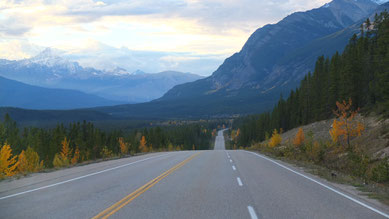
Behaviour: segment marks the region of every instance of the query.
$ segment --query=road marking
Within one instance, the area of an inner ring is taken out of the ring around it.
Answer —
[[[235,170],[236,170],[236,168],[233,164],[232,169]]]
[[[231,164],[233,162],[231,158],[230,161]]]
[[[163,154],[165,155],[160,155],[143,159],[126,164],[111,168],[100,171],[85,175],[74,178],[56,183],[44,186],[37,188],[14,194],[2,197],[0,197],[0,201],[1,200],[17,196],[33,192],[48,188],[49,188],[67,183],[82,179],[88,177],[100,174],[106,172],[121,168],[132,165],[152,159],[159,158],[157,157],[162,157],[170,155],[171,154]]]
[[[239,186],[243,186],[242,182],[240,178],[241,177],[237,177],[237,181]]]
[[[252,206],[248,206],[248,210],[251,217],[251,219],[258,219],[258,218],[253,207]]]
[[[377,213],[387,218],[389,218],[389,214],[383,212],[360,201],[350,196],[328,186],[314,179],[296,171],[271,159],[256,153],[248,151],[246,151],[244,152],[250,153],[254,155],[269,161],[279,166],[296,174],[319,185],[335,193],[360,205]]]
[[[157,177],[153,179],[133,192],[114,204],[98,214],[91,219],[103,218],[105,219],[109,217],[131,202],[136,198],[148,190],[164,178],[183,166],[195,157],[199,155],[202,152],[200,152],[191,156],[163,173]]]

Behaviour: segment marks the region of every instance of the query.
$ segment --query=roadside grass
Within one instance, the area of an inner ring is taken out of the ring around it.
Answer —
[[[292,165],[303,170],[305,172],[315,175],[328,181],[332,183],[344,185],[352,186],[357,189],[360,193],[358,194],[368,197],[368,198],[377,200],[385,205],[389,206],[389,185],[385,183],[378,183],[371,181],[366,181],[366,179],[342,172],[332,170],[321,165],[315,164],[314,162],[306,160],[297,160],[282,156],[279,156],[270,150],[262,148],[255,147],[247,148],[247,149],[254,152],[258,152],[272,158]]]

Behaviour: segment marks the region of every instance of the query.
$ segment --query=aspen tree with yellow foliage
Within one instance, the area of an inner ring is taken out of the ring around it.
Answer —
[[[272,136],[269,141],[269,145],[270,147],[274,147],[280,145],[282,141],[282,137],[281,136],[278,132],[277,129],[274,129]]]
[[[124,141],[122,137],[121,137],[117,140],[119,141],[120,151],[122,155],[124,155],[128,154],[129,148],[129,144],[125,142]]]
[[[145,136],[142,136],[141,140],[140,141],[139,150],[144,153],[147,152],[148,152],[147,142]]]
[[[17,168],[19,163],[17,161],[17,156],[12,156],[12,150],[9,144],[5,143],[2,147],[0,151],[0,178],[3,178],[7,176],[12,176],[16,174],[17,172]]]
[[[73,165],[77,164],[80,158],[80,152],[78,147],[76,147],[73,157],[71,160],[71,164]]]
[[[62,146],[61,151],[58,155],[58,153],[55,154],[53,162],[53,166],[57,168],[58,167],[62,167],[67,166],[70,164],[71,158],[71,150],[69,147],[69,142],[66,137],[65,137],[63,141],[61,143]]]
[[[101,151],[100,154],[103,159],[109,158],[113,156],[113,152],[110,150],[109,150],[107,146],[104,146]]]
[[[43,161],[40,161],[39,154],[32,149],[34,148],[28,147],[26,151],[22,150],[23,151],[19,154],[18,159],[19,164],[17,169],[19,173],[25,174],[35,172],[37,172],[43,169]]]
[[[304,143],[305,139],[304,133],[302,128],[299,128],[298,132],[295,137],[293,143],[295,146],[299,146]]]
[[[343,138],[350,150],[351,146],[350,141],[352,137],[361,136],[365,129],[364,125],[357,121],[355,121],[355,117],[359,110],[354,111],[351,109],[352,105],[351,97],[347,103],[346,101],[340,102],[336,102],[337,108],[334,112],[338,119],[334,119],[330,133],[332,139],[334,143],[341,143],[339,137],[343,136]]]

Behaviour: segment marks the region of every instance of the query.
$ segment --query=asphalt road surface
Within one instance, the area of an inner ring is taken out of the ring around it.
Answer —
[[[388,208],[379,204],[362,199],[288,165],[251,152],[243,151],[224,151],[223,133],[219,132],[219,136],[216,140],[215,151],[192,151],[157,153],[103,162],[46,173],[40,173],[17,180],[0,181],[0,218],[154,218],[300,218],[388,218]]]
[[[218,135],[216,137],[215,141],[214,150],[225,150],[225,140],[223,134],[224,131],[228,129],[224,129],[219,131],[218,130]]]

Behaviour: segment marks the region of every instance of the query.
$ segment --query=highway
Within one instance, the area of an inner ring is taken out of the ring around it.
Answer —
[[[248,151],[225,151],[223,132],[219,131],[213,151],[190,151],[155,153],[108,161],[43,173],[39,173],[16,180],[4,180],[0,182],[0,218],[167,218],[291,218],[388,218],[388,208],[375,202],[363,199],[289,165]]]

